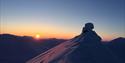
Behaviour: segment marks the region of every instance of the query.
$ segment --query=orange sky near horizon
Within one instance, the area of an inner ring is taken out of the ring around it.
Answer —
[[[75,28],[75,25],[74,27],[66,26],[61,27],[63,26],[56,26],[49,24],[45,24],[47,25],[43,24],[33,23],[33,24],[31,23],[29,24],[17,24],[13,25],[9,24],[11,26],[5,26],[3,23],[2,26],[1,25],[0,29],[1,27],[0,34],[4,34],[5,33],[17,35],[22,36],[30,36],[35,37],[38,33],[40,36],[40,38],[57,38],[62,39],[60,38],[65,39],[70,39],[80,34],[82,29],[82,26],[78,28]],[[117,33],[111,34],[112,33],[102,32],[104,30],[94,29],[98,35],[102,37],[103,41],[108,41],[119,37],[121,36],[123,36]],[[116,35],[117,34],[119,35]]]
[[[30,0],[32,1],[26,0],[1,0],[0,3],[1,3],[0,10],[0,34],[6,33],[11,34],[22,36],[30,36],[35,37],[38,33],[40,36],[40,38],[58,38],[69,39],[74,37],[80,34],[85,24],[86,23],[90,22],[94,24],[94,29],[98,35],[102,37],[103,41],[107,41],[120,37],[125,37],[125,0],[117,0],[115,1],[113,0],[109,2],[109,0],[96,1],[82,0],[76,0],[72,1],[68,0],[61,0],[57,1],[47,0]]]
[[[39,32],[23,32],[25,31],[17,32],[11,32],[13,31],[9,32],[9,31],[5,33],[2,32],[0,32],[0,34],[4,34],[8,33],[6,34],[11,34],[21,36],[31,36],[35,38],[37,36],[35,35],[40,35],[40,38],[44,38],[42,39],[47,38],[51,38],[64,39],[70,39],[80,34],[81,33],[64,33],[60,32],[56,33],[42,32],[37,33]],[[115,36],[111,35],[113,36],[109,35],[100,33],[97,34],[102,38],[103,41],[108,41],[112,40],[116,38],[118,38],[118,37],[114,35]]]
[[[1,25],[0,29],[1,27],[0,34],[9,33],[7,34],[12,34],[22,36],[26,35],[24,36],[30,36],[35,37],[36,34],[39,34],[40,36],[40,38],[58,38],[69,39],[75,36],[76,35],[78,35],[78,33],[72,29],[67,28],[69,27],[62,26],[64,27],[60,26],[55,26],[51,24],[40,24],[33,22],[34,23],[26,24],[28,23],[24,24],[26,23],[22,24],[16,24],[12,25],[14,24],[9,24],[9,27],[8,24],[4,24],[6,25],[2,24],[2,27]]]

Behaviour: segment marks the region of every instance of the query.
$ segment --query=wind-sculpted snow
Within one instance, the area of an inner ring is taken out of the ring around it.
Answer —
[[[72,49],[73,45],[77,44],[76,43],[71,41],[71,40],[64,42],[49,50],[39,55],[28,61],[26,62],[29,63],[47,63],[56,62],[56,60],[61,58],[68,53],[70,53],[68,52],[74,49]],[[76,45],[75,47],[77,47]],[[54,60],[55,60],[55,61],[54,62]]]

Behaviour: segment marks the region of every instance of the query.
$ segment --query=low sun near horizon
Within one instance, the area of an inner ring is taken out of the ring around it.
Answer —
[[[36,39],[40,39],[40,37],[41,39],[40,34],[36,34],[35,37]]]

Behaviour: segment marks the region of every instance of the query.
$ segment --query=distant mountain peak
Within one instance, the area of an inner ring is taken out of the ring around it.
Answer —
[[[118,41],[125,40],[125,38],[123,37],[119,37],[110,41]]]

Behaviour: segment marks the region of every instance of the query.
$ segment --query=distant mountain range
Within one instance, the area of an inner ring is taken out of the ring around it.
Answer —
[[[67,40],[64,39],[55,39],[57,38],[44,39],[36,40],[29,36],[19,36],[8,34],[0,34],[0,51],[1,49],[0,54],[0,63],[24,63],[28,60],[47,50]],[[108,42],[104,43],[103,44],[111,49],[115,54],[121,58],[121,60],[125,62],[125,38],[120,37],[118,38],[117,38]]]
[[[57,39],[53,38],[47,39],[36,40],[29,36],[17,36],[9,34],[0,34],[0,51],[1,49],[0,54],[0,63],[24,63],[28,60],[37,55],[55,46],[61,43],[62,42],[67,41],[63,39]]]

